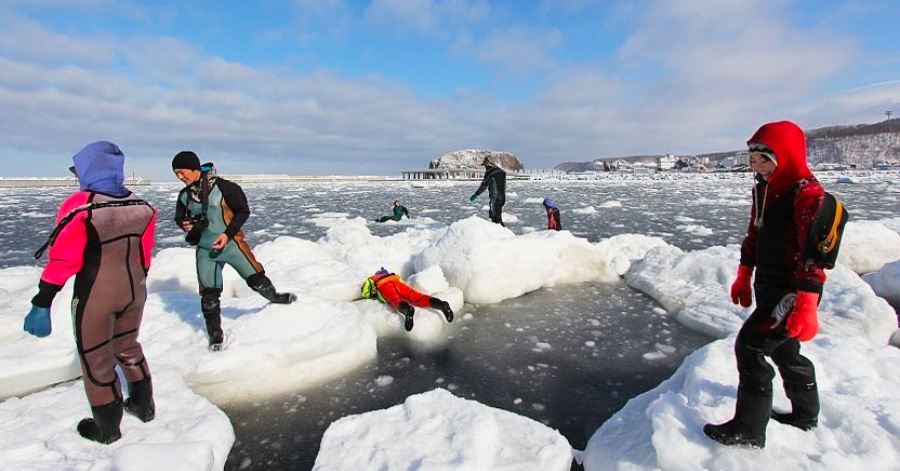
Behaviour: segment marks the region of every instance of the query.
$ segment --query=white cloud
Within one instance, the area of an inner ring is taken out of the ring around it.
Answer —
[[[159,85],[153,75],[114,72],[106,68],[68,67],[30,64],[3,59],[0,65],[20,77],[0,79],[0,101],[5,111],[0,121],[0,155],[20,155],[26,151],[51,155],[69,155],[86,142],[103,138],[119,143],[130,157],[159,159],[187,147],[234,163],[233,171],[251,172],[277,162],[281,172],[300,174],[328,171],[321,167],[311,171],[305,164],[322,158],[333,171],[378,173],[404,167],[418,167],[443,151],[455,148],[446,136],[471,136],[467,124],[457,124],[459,115],[448,103],[418,101],[406,86],[375,77],[347,80],[330,71],[301,74],[279,69],[257,68],[189,52],[178,70],[171,71],[179,78]],[[337,165],[340,161],[361,163],[358,167]],[[149,63],[134,68],[143,70],[154,65]],[[151,174],[167,170],[164,164]]]
[[[539,9],[544,14],[556,11],[560,11],[564,13],[571,14],[581,11],[590,6],[599,4],[602,0],[542,0]]]
[[[207,59],[200,48],[177,38],[163,37],[139,36],[123,40],[116,46],[116,52],[122,56],[130,66],[132,74],[150,82],[157,82],[176,85],[183,84],[191,77],[190,71],[199,63]]]
[[[212,56],[187,39],[168,36],[87,37],[56,32],[25,18],[7,15],[0,22],[0,109],[0,157],[6,161],[14,156],[69,156],[87,142],[105,138],[118,143],[145,176],[168,176],[168,158],[188,147],[227,165],[232,173],[382,173],[424,166],[429,159],[460,148],[492,148],[517,152],[530,167],[548,167],[564,161],[643,153],[716,151],[738,148],[762,122],[790,118],[805,126],[874,121],[890,106],[900,116],[897,83],[837,94],[823,94],[831,79],[860,65],[856,56],[862,46],[836,31],[790,24],[782,3],[739,0],[730,9],[712,1],[649,2],[634,21],[638,26],[616,54],[594,63],[572,65],[554,56],[565,48],[564,33],[548,27],[500,26],[487,2],[464,0],[397,2],[380,0],[370,8],[392,17],[395,28],[424,32],[447,31],[450,47],[498,70],[490,84],[497,90],[536,70],[543,79],[531,94],[510,102],[499,99],[491,89],[459,89],[448,99],[417,96],[412,85],[389,80],[376,73],[349,78],[340,70],[299,71],[289,64],[265,67]],[[347,10],[344,2],[297,0],[293,6],[307,9],[308,18]],[[15,162],[33,173],[46,172],[40,158]],[[484,36],[480,34],[487,24],[498,24]]]
[[[900,117],[900,81],[893,81],[845,91],[815,104],[798,107],[792,111],[810,126],[818,127],[834,125],[836,117],[840,117],[839,123],[871,123],[880,121],[886,118],[885,111],[892,111],[892,118]]]
[[[293,33],[303,41],[317,38],[321,33],[330,37],[343,37],[347,30],[354,27],[351,9],[345,0],[293,0],[292,9],[294,23]],[[282,35],[283,31],[267,31],[264,36],[275,37]]]
[[[617,56],[626,70],[633,70],[637,87],[628,94],[642,97],[636,105],[652,134],[677,145],[671,151],[708,151],[729,149],[736,146],[713,148],[727,143],[726,137],[733,136],[735,144],[742,142],[739,138],[766,120],[798,118],[785,115],[785,106],[818,99],[817,94],[828,80],[851,65],[859,48],[855,41],[832,30],[819,29],[814,25],[802,27],[788,23],[789,16],[784,10],[786,3],[752,0],[721,2],[710,0],[671,2],[656,0],[648,4],[644,16]]]
[[[342,0],[293,0],[293,4],[296,12],[311,17],[323,17],[332,15],[336,12],[343,11],[347,8]]]
[[[372,23],[399,28],[406,28],[423,33],[432,34],[439,33],[433,4],[431,0],[374,0],[366,10],[365,15],[366,19]]]
[[[674,3],[656,0],[649,6],[644,20],[622,48],[620,56],[627,64],[646,67],[656,64],[672,75],[680,86],[679,95],[687,87],[689,92],[707,94],[720,90],[722,95],[736,96],[763,93],[757,99],[784,99],[817,84],[848,64],[856,51],[855,44],[832,31],[818,30],[814,27],[800,28],[787,22],[786,13],[775,8],[772,2],[745,0],[738,2],[718,2],[707,0]]]
[[[35,22],[13,14],[4,15],[0,21],[0,53],[5,57],[13,58],[44,63],[57,62],[62,60],[78,63],[85,63],[96,66],[110,63],[112,59],[115,47],[111,37],[77,37],[56,33]]]
[[[542,33],[523,27],[519,27],[501,31],[495,32],[473,46],[473,54],[478,61],[485,64],[497,65],[506,72],[527,73],[554,67],[555,61],[548,51],[559,45],[562,39],[562,33],[556,30]]]
[[[393,32],[404,31],[413,31],[434,37],[445,38],[450,37],[476,24],[484,22],[488,19],[491,13],[490,3],[486,0],[375,0],[365,10],[364,17],[369,23]]]
[[[5,0],[4,4],[8,6],[19,5],[24,5],[34,7],[69,7],[73,8],[96,7],[115,3],[111,0]]]

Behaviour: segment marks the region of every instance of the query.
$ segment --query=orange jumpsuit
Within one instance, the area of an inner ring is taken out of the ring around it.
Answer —
[[[391,273],[387,274],[375,274],[368,278],[374,284],[377,291],[377,296],[380,301],[390,304],[396,310],[401,301],[406,301],[413,306],[424,307],[430,307],[431,296],[424,294],[413,289],[402,281],[398,275]]]

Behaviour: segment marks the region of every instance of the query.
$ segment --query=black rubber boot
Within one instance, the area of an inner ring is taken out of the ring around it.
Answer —
[[[82,437],[103,444],[109,444],[114,442],[121,438],[121,433],[119,427],[123,414],[123,405],[121,400],[104,405],[96,407],[91,407],[93,418],[86,418],[81,420],[76,428]]]
[[[793,426],[805,431],[817,427],[818,423],[818,416],[820,409],[820,403],[816,383],[793,384],[784,384],[785,391],[792,404],[792,411],[789,413],[780,413],[773,411],[771,414],[771,418],[781,423]]]
[[[209,342],[209,351],[218,351],[222,349],[224,344],[224,333],[221,326],[220,292],[214,289],[204,290],[201,296],[201,308],[204,318],[207,330]]]
[[[429,307],[440,310],[444,315],[448,322],[452,322],[454,318],[454,314],[448,302],[432,297],[429,301]]]
[[[289,304],[293,302],[298,298],[292,293],[278,293],[269,278],[263,273],[257,273],[250,276],[246,279],[248,286],[272,303],[279,304]]]
[[[405,319],[404,326],[406,331],[411,331],[414,326],[413,316],[415,311],[413,307],[409,303],[405,301],[401,301],[398,305],[398,311],[404,315]]]
[[[722,424],[705,424],[703,431],[708,437],[722,444],[732,446],[741,446],[755,448],[764,448],[766,439],[766,428],[771,411],[772,399],[771,390],[752,390],[738,387],[737,402],[734,418]]]
[[[155,417],[155,403],[153,399],[152,384],[150,376],[144,379],[136,382],[129,383],[129,396],[124,403],[124,409],[130,414],[145,422],[152,421]]]

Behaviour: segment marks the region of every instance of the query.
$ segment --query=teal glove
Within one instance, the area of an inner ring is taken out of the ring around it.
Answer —
[[[29,313],[25,316],[24,325],[24,330],[29,333],[38,337],[46,337],[52,332],[52,328],[49,308],[39,307],[33,305]]]
[[[473,194],[469,197],[469,201],[473,203],[478,196],[477,194]]]

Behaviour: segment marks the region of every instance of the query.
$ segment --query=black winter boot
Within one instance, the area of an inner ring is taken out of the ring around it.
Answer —
[[[820,410],[820,405],[816,382],[811,383],[793,384],[786,383],[784,386],[786,393],[792,404],[792,411],[789,413],[780,413],[773,411],[771,414],[771,418],[781,423],[793,426],[805,431],[817,427],[818,422],[817,418]]]
[[[105,405],[95,407],[91,407],[93,418],[86,418],[81,420],[77,427],[79,434],[86,439],[105,444],[109,444],[114,442],[121,438],[121,433],[119,427],[123,413],[123,405],[121,400],[116,401]]]
[[[401,301],[398,305],[398,311],[404,315],[405,319],[404,326],[406,331],[411,331],[414,326],[413,316],[415,311],[413,307],[409,303],[405,301]]]
[[[429,307],[440,310],[444,315],[448,322],[452,322],[454,318],[454,314],[448,302],[432,297],[429,301]]]
[[[217,351],[221,350],[224,344],[224,333],[221,327],[221,312],[219,294],[218,290],[212,289],[204,290],[201,296],[201,308],[204,318],[208,334],[210,351]]]
[[[151,378],[147,377],[142,380],[135,382],[129,383],[129,396],[124,403],[124,407],[127,412],[144,422],[152,421],[155,417],[155,403],[153,399],[152,386]]]
[[[289,304],[293,302],[298,298],[292,293],[278,293],[270,280],[263,272],[249,276],[246,280],[248,286],[272,303],[279,304]]]
[[[703,430],[708,437],[722,444],[732,446],[742,446],[754,448],[764,448],[766,439],[766,428],[771,411],[772,399],[772,390],[754,390],[739,387],[737,395],[737,401],[734,419],[720,425],[706,424]]]

